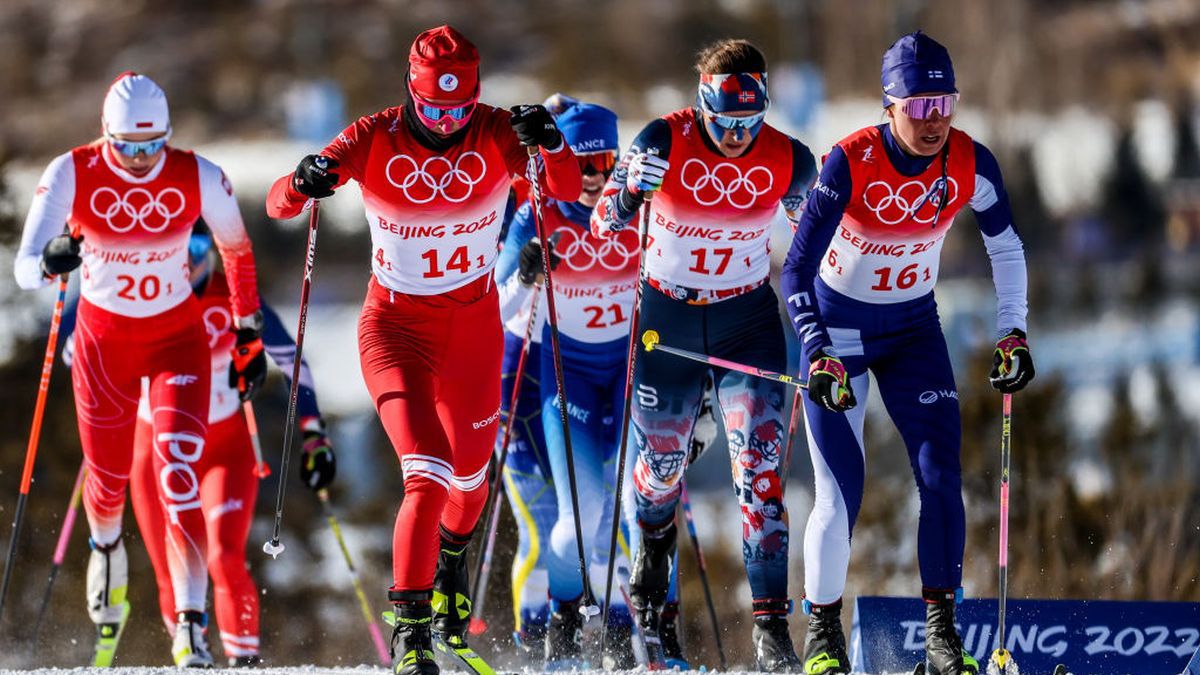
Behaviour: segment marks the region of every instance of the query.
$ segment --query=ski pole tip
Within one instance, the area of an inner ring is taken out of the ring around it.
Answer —
[[[263,552],[275,559],[285,550],[285,546],[277,540],[270,540],[264,543],[263,548]]]
[[[648,352],[653,350],[660,343],[660,337],[656,330],[646,330],[642,336],[642,342],[646,351]]]

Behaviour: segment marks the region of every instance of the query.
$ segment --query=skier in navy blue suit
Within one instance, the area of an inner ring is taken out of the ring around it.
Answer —
[[[919,31],[901,38],[883,55],[882,86],[888,123],[864,128],[842,140],[828,154],[801,218],[783,269],[782,281],[788,310],[808,364],[810,402],[805,405],[810,452],[816,478],[815,503],[805,533],[805,608],[811,617],[804,652],[806,674],[850,673],[840,619],[853,527],[862,500],[865,471],[863,423],[869,371],[874,374],[887,410],[905,442],[920,496],[918,554],[927,612],[926,665],[929,675],[977,674],[979,665],[964,649],[954,625],[954,606],[961,596],[965,527],[960,458],[961,426],[957,391],[933,293],[942,243],[957,213],[969,205],[975,213],[990,258],[998,302],[997,339],[991,385],[1006,394],[1021,390],[1035,374],[1026,339],[1026,271],[1022,240],[1013,223],[1001,173],[991,151],[951,125],[958,98],[951,58],[943,46]]]

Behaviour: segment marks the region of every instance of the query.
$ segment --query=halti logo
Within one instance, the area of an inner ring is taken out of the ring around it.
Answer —
[[[928,390],[919,395],[919,402],[926,405],[932,404],[936,402],[941,398],[958,400],[958,395],[956,390]]]

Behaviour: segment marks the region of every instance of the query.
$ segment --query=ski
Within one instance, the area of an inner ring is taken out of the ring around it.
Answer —
[[[1052,675],[1071,675],[1064,664],[1058,664],[1055,668]],[[925,663],[922,662],[917,664],[917,665],[913,671],[913,675],[925,675],[926,671]]]
[[[98,633],[94,649],[93,667],[101,667],[106,668],[112,666],[119,641],[130,615],[131,607],[130,602],[123,602],[122,607],[122,613],[119,622],[97,624]]]
[[[636,622],[637,627],[640,632],[646,655],[646,669],[651,671],[662,670],[667,670],[665,657],[659,633],[660,618],[657,610],[649,608],[642,610],[638,610]]]
[[[496,673],[488,663],[468,646],[462,637],[454,635],[444,636],[433,633],[434,644],[437,650],[453,658],[469,672],[477,673],[479,675],[496,675]]]

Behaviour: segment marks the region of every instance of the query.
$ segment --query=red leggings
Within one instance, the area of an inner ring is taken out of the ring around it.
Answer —
[[[244,417],[240,412],[209,425],[205,455],[198,463],[197,472],[201,477],[200,498],[207,521],[207,566],[213,580],[215,614],[226,656],[231,657],[259,654],[259,605],[257,588],[246,567],[246,546],[258,492],[258,480],[253,474],[255,463],[252,446]],[[171,587],[164,536],[166,522],[158,505],[158,490],[154,475],[150,424],[139,418],[131,486],[133,507],[155,574],[158,587],[160,611],[169,630],[174,630],[177,608]]]
[[[198,495],[210,397],[211,363],[207,337],[194,296],[189,295],[184,303],[161,314],[141,319],[112,314],[81,299],[75,333],[75,353],[72,376],[80,438],[87,468],[83,499],[93,541],[101,545],[111,544],[120,537],[126,490],[133,456],[135,428],[142,377],[148,377],[153,449],[150,463],[159,485],[158,510],[165,523],[165,556],[178,610],[204,611],[207,587],[205,564],[205,524]]]
[[[401,461],[404,478],[404,497],[395,523],[393,556],[394,590],[426,590],[432,587],[439,544],[439,524],[453,534],[466,535],[474,529],[487,496],[487,467],[499,417],[500,371],[503,343],[496,291],[489,275],[465,287],[438,296],[417,296],[388,291],[372,278],[358,326],[361,365],[365,381],[383,425]]]

